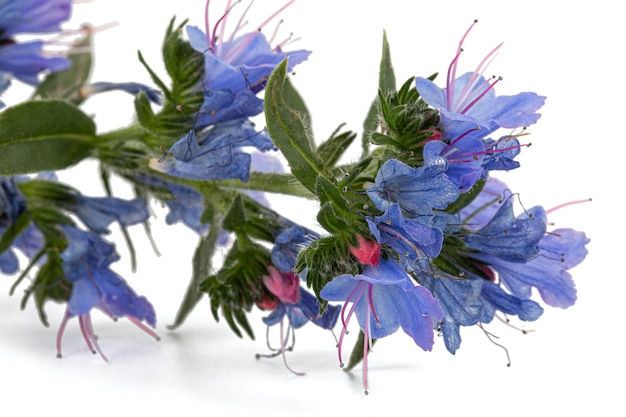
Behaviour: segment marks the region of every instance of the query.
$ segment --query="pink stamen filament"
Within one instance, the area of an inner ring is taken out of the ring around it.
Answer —
[[[468,156],[489,155],[507,151],[524,147],[528,147],[532,145],[530,143],[526,144],[522,144],[505,148],[495,149],[488,149],[484,151],[480,151],[471,153],[458,154],[459,157]],[[453,160],[449,159],[448,162],[451,163],[458,163],[473,162],[477,159],[473,159],[463,160],[464,159]]]
[[[220,24],[220,23],[224,22],[224,25],[227,17],[230,12],[230,9],[227,9],[217,22],[215,26],[214,27],[212,35],[212,41],[209,45],[209,49],[215,53],[217,36],[217,30]]]
[[[463,50],[462,47],[465,40],[471,30],[479,20],[474,20],[461,39],[458,46],[457,52],[449,67],[447,81],[446,91],[447,97],[446,96],[447,103],[446,107],[449,109],[452,109],[452,102],[454,95],[454,82],[456,78],[456,73],[458,62],[460,55]]]
[[[61,349],[62,345],[62,340],[65,329],[69,320],[69,311],[66,310],[58,331],[57,334],[56,344],[57,352],[57,357],[60,358],[62,357],[62,353]]]
[[[373,307],[371,300],[366,311],[366,323],[364,333],[363,354],[362,377],[364,392],[367,396],[368,392],[368,384],[367,365],[368,351],[371,346],[370,318],[370,311]],[[370,292],[371,290],[371,284],[367,284],[370,286]]]
[[[92,353],[99,353],[105,362],[109,362],[107,358],[103,353],[98,344],[96,335],[94,333],[92,325],[91,318],[89,313],[79,316],[80,329],[86,342]]]
[[[480,130],[480,126],[476,126],[478,127],[469,130],[458,136],[458,137],[451,141],[448,147],[454,146],[459,141],[471,133],[475,131],[476,131]]]
[[[146,333],[155,339],[155,340],[160,341],[161,339],[159,335],[136,318],[132,316],[127,316],[128,319],[134,324]]]
[[[590,198],[586,199],[576,200],[560,204],[548,210],[546,210],[546,214],[549,214],[555,211],[565,207],[577,204],[591,202],[592,200],[593,199]]]
[[[368,284],[368,297],[369,305],[376,321],[377,325],[379,324],[379,320],[376,311],[374,307],[373,298],[373,286],[372,284]]]
[[[338,345],[338,358],[340,363],[340,367],[343,367],[344,365],[342,358],[342,345],[344,336],[347,332],[347,326],[353,313],[355,312],[356,305],[361,298],[365,289],[362,282],[360,282],[347,298],[342,309],[342,330],[340,334]],[[350,309],[346,318],[344,314],[346,309],[349,302],[352,302],[352,305]],[[357,295],[354,294],[359,290]]]
[[[458,104],[453,108],[455,109],[450,108],[450,110],[458,111],[459,108],[463,107],[465,103],[470,99],[469,93],[475,89],[475,84],[477,80],[481,77],[491,61],[490,60],[495,53],[499,50],[503,43],[501,43],[497,46],[490,52],[483,59],[472,74],[466,85],[464,89],[460,95]]]
[[[227,62],[229,62],[241,52],[252,40],[257,35],[257,31],[252,31],[247,37],[239,46],[236,50],[228,54],[228,56],[221,57]],[[271,15],[263,22],[258,26],[258,32],[264,27],[279,14],[296,1],[294,0],[290,0],[275,12]]]
[[[276,25],[271,37],[270,38],[268,41],[268,43],[272,44],[276,38],[278,31],[280,27],[284,21],[282,18]]]
[[[482,84],[480,88],[482,88],[485,84],[489,84],[489,86],[483,90],[484,91],[480,94],[473,100],[462,109],[459,113],[464,114],[475,104],[487,94],[498,82],[502,80],[502,77],[497,77],[493,83],[489,83],[489,81],[485,79],[485,83]]]

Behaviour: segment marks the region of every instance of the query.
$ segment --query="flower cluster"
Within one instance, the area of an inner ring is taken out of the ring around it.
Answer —
[[[41,74],[46,72],[63,70],[69,67],[70,62],[67,58],[50,56],[45,53],[43,40],[33,40],[23,42],[16,40],[16,36],[27,34],[43,34],[59,32],[61,29],[60,25],[70,17],[72,0],[55,0],[51,1],[27,0],[8,0],[0,2],[0,95],[8,88],[13,77],[32,86],[39,84]]]
[[[113,319],[125,317],[157,340],[155,310],[146,298],[138,295],[111,266],[121,258],[114,243],[106,240],[112,224],[117,222],[135,261],[128,227],[142,223],[149,235],[150,205],[154,200],[167,207],[166,224],[182,223],[197,233],[198,245],[191,257],[193,272],[171,331],[181,325],[199,302],[208,297],[214,320],[224,319],[236,335],[255,337],[248,315],[255,308],[263,311],[270,354],[257,354],[257,358],[281,357],[287,369],[299,376],[287,363],[286,354],[295,348],[295,331],[310,322],[326,331],[341,326],[336,345],[340,366],[348,371],[361,362],[364,392],[369,393],[368,356],[376,342],[402,329],[424,351],[432,350],[438,334],[452,355],[461,345],[461,329],[515,316],[523,322],[538,320],[546,306],[568,308],[576,302],[576,289],[569,271],[585,259],[589,240],[585,233],[567,228],[549,230],[548,217],[554,209],[539,207],[517,210],[519,198],[493,172],[517,169],[526,129],[536,123],[546,98],[529,91],[501,97],[494,92],[502,77],[484,78],[487,65],[502,45],[493,48],[473,71],[458,75],[465,41],[476,22],[464,34],[452,59],[443,88],[431,78],[411,78],[397,89],[385,37],[377,97],[365,121],[361,158],[345,164],[342,157],[357,135],[338,129],[320,144],[314,140],[307,108],[287,75],[311,54],[306,49],[285,50],[292,38],[279,42],[265,35],[266,27],[295,0],[288,1],[250,32],[242,33],[250,5],[233,28],[227,29],[231,14],[242,4],[228,0],[225,10],[214,17],[210,1],[205,1],[205,29],[170,21],[163,44],[163,58],[171,83],[164,82],[139,53],[140,60],[155,87],[139,82],[91,82],[88,68],[74,68],[74,62],[91,65],[91,48],[73,50],[73,59],[46,56],[42,41],[20,42],[16,35],[57,32],[70,15],[70,0],[0,0],[0,92],[13,77],[36,87],[36,98],[4,109],[0,114],[0,270],[3,275],[17,275],[11,294],[31,271],[35,275],[25,292],[25,302],[33,295],[43,323],[48,321],[43,305],[50,300],[67,305],[57,336],[57,356],[68,321],[76,317],[88,348],[107,361],[92,327],[91,313],[95,308]],[[87,96],[118,89],[133,95],[136,115],[132,125],[102,134],[81,107]],[[58,181],[54,171],[70,167],[86,158],[96,158],[106,197],[92,197]],[[304,204],[319,204],[318,225],[300,225],[288,218],[299,206],[272,208],[266,192],[305,198]],[[116,198],[111,176],[130,183],[136,195],[130,199]],[[344,346],[352,325],[360,330],[351,358],[344,362]],[[267,127],[259,129],[253,121],[264,117]],[[278,346],[269,334],[278,327]],[[290,164],[287,173],[279,156]]]

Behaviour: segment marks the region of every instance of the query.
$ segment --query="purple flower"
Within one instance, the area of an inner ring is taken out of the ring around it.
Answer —
[[[539,252],[538,244],[546,232],[545,213],[540,209],[535,213],[528,211],[515,218],[513,212],[513,200],[509,197],[502,204],[491,220],[482,228],[466,235],[464,240],[468,247],[478,252],[494,256],[508,262],[524,263],[535,257]]]
[[[100,234],[106,234],[110,233],[108,228],[112,222],[116,221],[122,226],[128,226],[144,222],[149,218],[149,214],[145,200],[141,198],[136,198],[129,201],[114,197],[88,197],[81,194],[76,194],[76,201],[71,205],[71,209],[92,232]]]
[[[487,81],[482,75],[486,68],[486,64],[499,49],[501,44],[492,50],[481,62],[474,72],[468,72],[457,78],[457,68],[465,39],[471,29],[472,25],[461,39],[455,56],[450,65],[447,77],[446,88],[440,88],[428,79],[417,77],[415,81],[416,87],[424,101],[441,112],[443,133],[445,137],[450,140],[454,139],[472,130],[468,137],[474,137],[483,138],[499,128],[506,128],[510,129],[527,126],[536,123],[540,116],[536,111],[544,104],[545,98],[529,91],[512,96],[495,96],[494,87],[502,78],[493,78]]]
[[[110,269],[110,264],[118,260],[119,256],[115,251],[115,247],[101,239],[98,235],[72,227],[64,226],[63,232],[68,240],[68,245],[61,255],[63,262],[63,270],[67,279],[72,283],[72,292],[68,302],[66,312],[57,335],[57,356],[61,357],[61,346],[63,334],[68,321],[73,317],[78,316],[80,328],[86,343],[93,353],[99,353],[105,361],[107,360],[100,348],[91,323],[91,310],[97,308],[113,319],[125,317],[159,341],[159,336],[141,322],[145,322],[154,328],[156,324],[155,310],[145,297],[138,296],[126,283],[122,278]]]
[[[574,304],[577,298],[575,286],[571,274],[567,271],[582,262],[588,253],[585,245],[590,241],[583,232],[567,229],[557,229],[545,235],[538,243],[538,255],[524,264],[507,261],[490,253],[477,253],[472,256],[488,265],[496,271],[501,282],[512,294],[522,299],[527,299],[531,297],[531,291],[533,287],[537,289],[543,301],[547,304],[554,307],[567,308]]]
[[[4,232],[14,224],[26,209],[26,198],[19,189],[16,183],[26,178],[24,177],[0,177],[0,237],[3,236]],[[44,242],[42,234],[31,222],[23,232],[14,238],[9,247],[4,252],[0,253],[0,271],[5,274],[13,274],[17,272],[19,268],[19,262],[14,249],[19,249],[26,257],[31,258],[43,248]]]
[[[432,157],[423,167],[413,168],[397,160],[391,159],[384,163],[380,168],[376,176],[376,185],[368,188],[366,193],[378,209],[382,211],[387,211],[390,203],[396,202],[408,217],[425,216],[431,216],[433,209],[443,210],[458,198],[459,192],[456,186],[445,174],[448,166],[446,160],[440,157]]]
[[[274,246],[271,251],[271,255],[272,263],[283,272],[288,272],[292,270],[295,264],[299,251],[313,240],[320,237],[316,233],[301,226],[294,225],[281,231],[276,237],[274,241]]]
[[[397,203],[391,203],[388,210],[382,216],[376,216],[374,219],[366,218],[370,230],[379,243],[383,243],[392,247],[400,256],[415,260],[423,253],[431,257],[437,257],[442,249],[443,239],[443,232],[438,228],[417,220],[405,218],[401,215],[400,208]]]
[[[60,24],[69,19],[71,12],[72,0],[5,0],[0,5],[0,37],[5,39],[21,33],[46,33],[57,32],[61,30]]]
[[[162,104],[163,99],[163,95],[161,91],[136,82],[95,82],[81,88],[81,94],[84,98],[105,92],[116,91],[123,91],[133,96],[135,96],[141,92],[143,92],[150,101],[156,104]]]
[[[169,150],[166,156],[158,160],[151,160],[149,164],[152,168],[172,176],[190,179],[215,180],[238,179],[247,183],[250,170],[251,158],[249,154],[241,152],[240,147],[253,146],[260,150],[276,149],[264,130],[259,132],[254,129],[254,125],[248,119],[238,119],[215,125],[197,134],[191,129],[188,134],[177,141]]]
[[[51,0],[47,1],[33,0],[8,0],[0,4],[0,78],[2,79],[0,92],[8,86],[9,80],[9,75],[34,86],[39,84],[39,74],[48,71],[59,71],[67,68],[71,64],[68,59],[60,57],[47,57],[43,51],[44,41],[37,40],[16,43],[13,37],[18,34],[48,33],[60,31],[60,24],[70,17],[72,0]]]
[[[245,90],[249,90],[256,93],[262,90],[275,67],[286,58],[289,58],[288,71],[292,71],[293,67],[307,59],[310,52],[303,49],[284,53],[282,49],[286,42],[279,43],[271,47],[272,40],[268,41],[260,30],[294,1],[290,1],[273,14],[254,30],[245,34],[239,35],[247,8],[230,36],[225,33],[225,27],[231,10],[227,10],[216,22],[215,26],[211,29],[209,25],[209,2],[207,2],[205,34],[198,27],[188,26],[187,31],[192,47],[205,55],[205,77],[203,83],[205,89],[213,91],[223,89],[227,89],[234,93]]]
[[[43,42],[39,41],[33,41],[22,43],[14,43],[0,46],[0,72],[7,73],[25,83],[35,86],[39,84],[39,74],[48,71],[58,71],[63,70],[69,67],[70,61],[65,58],[57,57],[46,57],[42,55]]]
[[[367,375],[367,351],[372,339],[378,339],[394,333],[401,327],[423,350],[431,350],[434,342],[433,328],[444,316],[438,301],[434,298],[429,290],[421,286],[414,286],[406,273],[395,262],[382,259],[378,265],[367,265],[362,274],[352,275],[346,274],[338,276],[324,286],[320,293],[320,297],[328,301],[344,301],[341,317],[343,324],[338,346],[338,353],[341,366],[343,366],[341,351],[342,344],[351,316],[356,314],[359,325],[364,334],[363,382],[366,393],[368,388]],[[348,312],[348,303],[352,304]]]
[[[447,178],[455,184],[460,192],[464,192],[470,189],[483,174],[483,161],[485,152],[485,148],[482,141],[477,138],[469,138],[464,141],[462,137],[454,140],[449,143],[441,141],[429,141],[424,147],[424,159],[428,160],[438,156],[445,158],[447,162],[447,168],[445,172]]]
[[[209,90],[204,93],[204,100],[199,112],[196,115],[194,123],[197,128],[202,128],[223,122],[244,118],[253,117],[263,112],[263,100],[259,98],[250,90],[241,90],[233,92],[232,90],[225,88],[220,89]]]

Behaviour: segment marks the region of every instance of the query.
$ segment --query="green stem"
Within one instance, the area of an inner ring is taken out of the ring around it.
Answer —
[[[133,124],[133,125],[120,129],[111,131],[97,136],[97,140],[101,143],[120,142],[131,140],[138,140],[142,142],[145,142],[144,138],[150,136],[148,132],[139,124]]]

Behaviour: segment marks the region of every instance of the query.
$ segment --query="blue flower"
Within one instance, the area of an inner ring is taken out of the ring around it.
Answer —
[[[536,213],[529,211],[522,214],[516,218],[513,212],[513,200],[509,197],[502,204],[491,220],[483,227],[465,236],[464,240],[468,247],[479,252],[495,256],[505,261],[522,263],[528,261],[539,254],[539,242],[546,232],[545,213],[538,209]]]
[[[483,142],[477,138],[458,138],[448,143],[441,141],[429,141],[424,147],[424,159],[429,160],[439,156],[445,158],[447,162],[446,177],[456,185],[460,192],[464,192],[470,189],[483,174],[483,160],[485,156],[485,148]]]
[[[204,101],[199,111],[196,115],[194,123],[197,129],[202,128],[223,122],[255,116],[263,112],[263,100],[259,98],[250,90],[242,90],[234,92],[226,88],[204,91]]]
[[[449,68],[446,84],[446,88],[439,88],[430,80],[418,77],[415,79],[416,87],[425,102],[440,111],[442,119],[442,126],[445,137],[451,140],[473,130],[468,136],[481,138],[487,136],[499,128],[506,128],[510,129],[527,126],[536,123],[540,116],[536,111],[544,104],[545,98],[529,91],[512,96],[495,96],[494,86],[502,79],[497,77],[487,81],[482,75],[486,68],[485,64],[500,49],[501,43],[489,53],[474,72],[468,72],[456,78],[458,62],[463,49],[463,43],[471,28],[470,27],[460,42],[455,56]]]
[[[400,256],[415,260],[423,253],[431,257],[437,257],[442,249],[443,239],[443,234],[442,230],[417,220],[408,219],[403,217],[398,203],[391,203],[388,210],[384,214],[373,219],[366,218],[370,230],[379,243],[383,243],[392,247]]]
[[[420,282],[431,291],[439,302],[444,313],[440,328],[447,350],[454,355],[461,343],[460,327],[492,322],[498,310],[507,315],[515,315],[524,321],[533,321],[539,318],[544,311],[536,302],[526,299],[521,299],[504,291],[500,285],[466,272],[463,280],[440,272],[434,273],[429,266],[411,262],[404,262],[405,269],[418,275]]]
[[[543,301],[547,304],[554,307],[567,308],[574,304],[577,298],[575,286],[571,274],[567,271],[583,261],[588,252],[585,245],[590,241],[583,232],[567,229],[556,229],[545,235],[538,243],[538,255],[532,259],[522,264],[505,260],[492,254],[484,253],[473,254],[472,256],[488,265],[497,272],[501,282],[512,294],[522,299],[527,299],[531,297],[531,291],[533,287],[537,289]]]
[[[0,46],[0,72],[7,73],[25,83],[35,86],[39,84],[39,74],[46,71],[58,71],[63,70],[69,67],[70,61],[65,58],[55,57],[46,57],[42,55],[43,42],[39,41],[32,41],[30,42],[9,44]]]
[[[273,47],[261,31],[264,26],[281,12],[287,6],[283,6],[254,31],[238,36],[245,13],[230,36],[223,33],[231,10],[229,10],[220,18],[212,29],[208,26],[208,7],[206,19],[207,23],[206,34],[196,27],[188,26],[187,31],[191,46],[205,56],[205,77],[203,81],[204,87],[209,90],[227,89],[234,93],[245,90],[250,90],[255,93],[262,90],[275,67],[286,58],[289,58],[288,71],[292,71],[294,66],[302,62],[308,58],[310,51],[300,50],[286,52],[282,51],[283,42]]]
[[[264,130],[259,133],[254,129],[254,125],[247,119],[238,119],[228,122],[220,123],[199,133],[197,138],[195,131],[191,130],[168,150],[166,158],[150,161],[150,167],[172,176],[190,179],[215,180],[238,179],[247,183],[250,170],[251,158],[249,154],[240,152],[240,147],[253,146],[260,150],[276,149]]]
[[[274,246],[271,251],[271,259],[273,264],[279,269],[284,272],[288,272],[292,270],[295,265],[296,259],[299,252],[303,247],[319,237],[316,233],[301,226],[294,225],[294,226],[284,229],[277,235],[274,241]]]
[[[135,96],[141,92],[143,92],[150,101],[156,104],[162,104],[163,96],[161,91],[136,82],[95,82],[81,88],[81,93],[82,97],[89,97],[89,96],[105,92],[114,91],[123,91],[133,96]]]
[[[31,222],[21,234],[15,237],[11,243],[10,247],[0,254],[0,271],[5,274],[13,274],[17,272],[19,268],[19,261],[14,249],[19,249],[26,257],[31,258],[44,247],[44,240],[42,234]],[[0,177],[0,237],[16,222],[26,209],[26,198],[18,188],[16,183],[26,178],[19,177]]]
[[[363,367],[363,382],[366,393],[368,388],[367,375],[367,351],[372,339],[378,339],[394,333],[401,327],[421,348],[428,351],[432,349],[434,341],[433,328],[444,316],[438,301],[434,298],[429,290],[421,286],[414,286],[405,271],[392,261],[381,259],[378,265],[367,265],[362,274],[352,275],[346,274],[338,276],[324,286],[320,293],[320,297],[328,301],[344,301],[341,317],[343,326],[339,340],[338,351],[340,364],[343,364],[341,349],[343,338],[347,330],[347,326],[352,314],[356,314],[359,325],[365,336]],[[348,312],[348,303],[353,303]]]
[[[9,83],[9,75],[34,86],[39,84],[39,74],[48,71],[58,71],[68,68],[71,62],[67,59],[60,57],[46,57],[43,51],[44,41],[37,40],[16,43],[13,37],[18,34],[48,33],[60,31],[60,24],[70,17],[72,0],[52,0],[48,1],[32,0],[8,0],[0,4],[0,77],[2,81],[0,85],[0,92],[7,88]]]
[[[71,205],[71,209],[91,231],[100,234],[106,234],[110,233],[108,228],[112,222],[116,221],[122,226],[128,226],[144,222],[150,217],[145,200],[141,198],[136,198],[129,201],[114,197],[88,197],[81,194],[75,194],[76,201]]]
[[[130,288],[122,278],[110,269],[110,264],[118,260],[119,256],[115,251],[115,247],[101,239],[98,235],[71,227],[65,225],[62,229],[68,241],[68,245],[61,255],[63,262],[63,270],[66,277],[72,284],[72,292],[69,299],[65,315],[57,335],[57,356],[61,358],[61,344],[64,331],[68,321],[77,315],[81,331],[90,350],[94,353],[100,353],[103,359],[107,360],[100,348],[91,323],[91,310],[97,308],[113,319],[125,317],[159,341],[159,336],[141,322],[145,322],[154,328],[156,324],[155,310],[145,297],[139,296]]]
[[[57,32],[61,30],[60,24],[69,19],[73,0],[5,0],[0,5],[0,36],[4,39],[11,37],[17,34],[38,33],[46,33]]]
[[[375,180],[376,185],[368,188],[366,193],[378,209],[386,212],[390,203],[394,202],[398,203],[400,207],[409,217],[424,216],[431,216],[433,209],[444,209],[458,198],[459,192],[456,186],[445,174],[448,166],[445,159],[440,157],[434,157],[422,167],[413,168],[397,160],[392,159],[387,161],[380,167]]]

